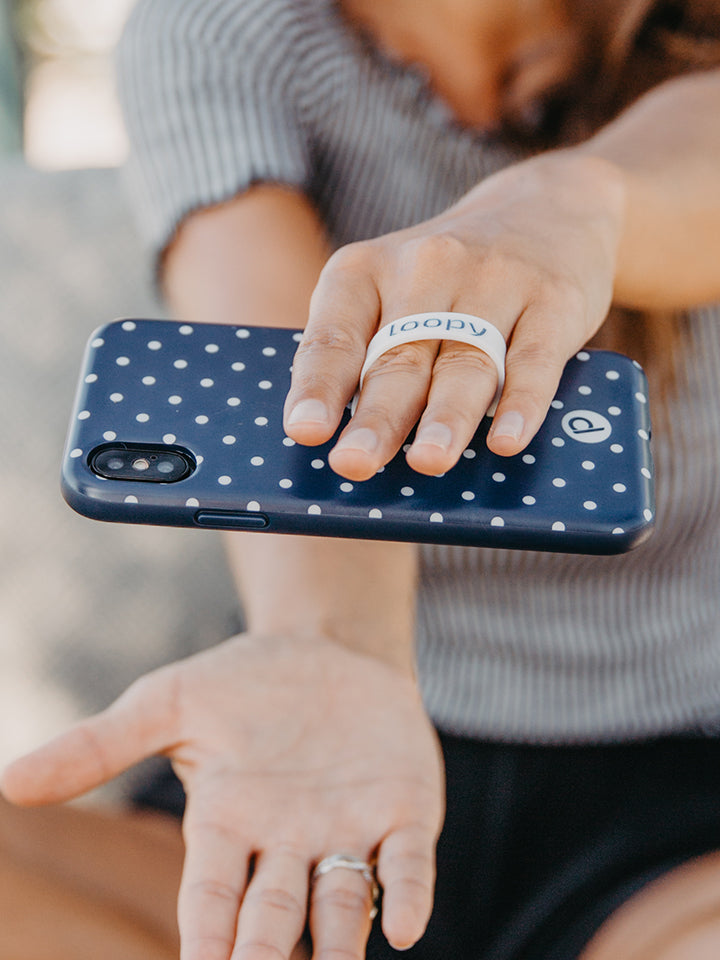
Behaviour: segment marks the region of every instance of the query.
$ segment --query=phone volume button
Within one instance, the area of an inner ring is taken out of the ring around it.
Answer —
[[[198,526],[223,529],[261,529],[269,526],[269,518],[264,513],[239,511],[218,511],[198,510],[194,516],[194,521]]]

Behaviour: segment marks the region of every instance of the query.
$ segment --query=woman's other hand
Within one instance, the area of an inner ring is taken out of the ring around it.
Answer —
[[[656,87],[582,145],[537,156],[491,176],[445,213],[413,228],[343,248],[330,259],[315,290],[306,334],[299,350],[286,410],[286,430],[300,443],[326,442],[337,427],[343,408],[355,390],[367,346],[376,329],[406,314],[453,311],[477,315],[499,328],[507,340],[506,381],[488,441],[494,453],[513,456],[525,447],[542,423],[566,360],[600,328],[612,301],[639,310],[683,310],[720,299],[720,230],[720,179],[714,158],[720,148],[720,70],[714,68],[674,79]],[[493,398],[497,379],[492,361],[475,348],[449,343],[413,343],[385,354],[368,373],[355,415],[329,458],[333,469],[351,479],[366,479],[395,454],[418,419],[418,434],[406,457],[413,468],[428,475],[446,471],[456,462]]]
[[[266,960],[267,956],[288,957],[309,919],[317,959],[338,952],[361,960],[370,927],[370,894],[367,881],[358,872],[336,868],[310,885],[313,866],[332,853],[347,853],[368,861],[377,858],[377,875],[383,889],[382,922],[385,934],[395,947],[408,947],[421,936],[431,911],[434,879],[434,849],[443,814],[443,774],[436,738],[424,712],[413,678],[401,670],[323,639],[284,639],[244,634],[201,654],[151,673],[130,687],[111,707],[11,765],[3,775],[2,788],[8,798],[23,805],[65,801],[103,783],[142,758],[159,752],[169,755],[189,794],[184,826],[186,857],[178,910],[183,960]]]
[[[355,390],[368,343],[377,328],[404,316],[433,311],[455,311],[480,317],[498,328],[509,342],[506,363],[506,382],[488,441],[494,452],[510,456],[525,448],[543,421],[566,361],[599,329],[611,304],[623,210],[623,191],[611,163],[565,151],[547,155],[519,164],[489,178],[447,212],[418,226],[340,249],[326,264],[312,301],[309,322],[294,363],[293,382],[286,408],[286,430],[297,442],[324,443],[336,428],[344,407]],[[418,433],[406,456],[410,465],[421,473],[438,474],[452,467],[467,446],[495,393],[498,378],[492,359],[472,346],[446,341],[414,343],[388,351],[368,371],[355,415],[333,450],[330,463],[339,474],[355,480],[368,479],[396,453],[418,419]]]

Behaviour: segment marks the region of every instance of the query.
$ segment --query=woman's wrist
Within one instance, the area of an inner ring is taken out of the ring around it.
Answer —
[[[717,267],[719,253],[720,181],[716,159],[720,145],[720,125],[717,121],[720,98],[720,70],[715,69],[669,80],[647,93],[583,144],[567,151],[614,172],[624,196],[624,215],[618,249],[615,295],[617,303],[641,310],[682,310],[720,298],[720,282]]]
[[[329,641],[386,663],[404,674],[414,676],[414,628],[417,560],[417,548],[412,544],[275,535],[267,536],[231,534],[225,540],[242,599],[248,630],[256,635]]]
[[[292,642],[306,649],[308,657],[312,657],[314,649],[320,653],[330,645],[370,659],[389,668],[401,677],[416,683],[416,675],[414,655],[414,637],[410,632],[402,636],[387,629],[384,624],[376,623],[374,628],[362,634],[358,631],[348,631],[344,623],[338,625],[337,629],[331,624],[316,629],[295,625],[289,628],[285,625],[275,625],[271,628],[257,623],[248,624],[247,635],[262,639],[270,646],[280,640]]]
[[[461,209],[466,204],[480,204],[483,209],[496,204],[501,214],[507,207],[508,203],[521,205],[538,196],[551,197],[560,212],[579,216],[583,227],[591,219],[604,224],[610,235],[619,237],[622,230],[627,200],[627,184],[625,174],[617,164],[592,152],[587,144],[547,152],[523,161],[498,172],[476,186],[457,206]]]

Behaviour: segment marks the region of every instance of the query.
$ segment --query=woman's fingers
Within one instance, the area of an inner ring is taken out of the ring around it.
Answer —
[[[289,958],[304,929],[308,914],[314,949],[313,960],[330,960],[336,955],[363,960],[373,914],[373,888],[362,871],[337,867],[309,881],[310,858],[293,844],[281,844],[258,855],[247,890],[249,848],[242,838],[226,827],[200,822],[194,825],[190,811],[190,826],[186,826],[187,855],[179,902],[179,925],[183,945],[182,960],[260,960]],[[393,832],[382,844],[378,864],[378,877],[383,886],[383,929],[392,946],[406,950],[422,936],[432,911],[435,872],[434,863],[435,839],[431,830],[417,823]]]
[[[529,306],[516,325],[506,357],[506,380],[501,399],[488,436],[488,445],[493,452],[506,456],[516,455],[527,445],[540,427],[556,392],[566,361],[584,344],[586,337],[579,330],[586,330],[587,324],[569,323],[568,318],[577,317],[582,305],[575,304],[575,308],[559,300],[556,304],[538,304]]]
[[[369,244],[355,244],[343,248],[331,257],[323,271],[312,297],[308,322],[293,362],[292,384],[285,405],[285,428],[290,437],[301,443],[318,444],[327,441],[337,428],[346,405],[354,392],[368,343],[376,328],[380,313],[380,299],[374,279],[376,274],[374,248]]]
[[[304,929],[307,916],[309,877],[309,857],[295,847],[287,844],[262,854],[258,857],[252,879],[245,894],[238,924],[232,960],[267,960],[271,958],[289,958]]]
[[[406,455],[410,466],[419,472],[434,475],[445,472],[455,464],[472,437],[495,394],[498,376],[493,361],[479,349],[452,342],[429,341],[413,343],[396,348],[381,356],[368,371],[355,415],[343,432],[329,458],[331,466],[336,472],[353,480],[366,480],[394,456],[420,418],[416,436]]]
[[[497,371],[491,358],[479,349],[448,341],[443,343],[434,364],[427,402],[413,442],[407,453],[407,460],[410,466],[418,472],[430,475],[437,475],[450,469],[458,460],[468,445],[494,397],[497,385]]]
[[[10,764],[2,773],[0,789],[9,800],[18,804],[33,805],[64,802],[107,782],[139,761],[164,750],[172,737],[173,723],[172,685],[170,667],[144,677],[137,681],[108,708],[97,715],[81,722],[56,738]]]
[[[360,871],[338,867],[318,877],[313,884],[310,905],[310,926],[313,942],[313,960],[336,960],[341,957],[345,960],[364,960],[365,950],[371,927],[373,902],[371,885]]]
[[[432,237],[406,242],[387,265],[381,244],[359,243],[342,249],[328,261],[312,300],[309,322],[294,361],[292,386],[287,399],[285,425],[289,435],[299,442],[313,444],[326,441],[336,429],[345,406],[355,390],[369,342],[381,323],[427,310],[430,297],[436,305],[483,318],[508,336],[526,304],[518,288],[499,283],[487,263],[473,284],[474,294],[465,293],[460,304],[453,292],[451,263],[454,257],[464,264],[468,253],[456,239],[448,247],[447,238]],[[492,360],[480,350],[450,341],[410,343],[382,355],[368,371],[355,414],[332,453],[329,463],[338,474],[357,481],[368,479],[395,455],[419,419],[419,429],[407,460],[416,471],[433,476],[452,468],[472,437],[495,394],[497,374]],[[498,452],[528,441],[539,424],[536,411],[532,416],[526,408],[541,405],[547,392],[522,383],[528,369],[521,362],[515,388],[527,391],[523,411],[506,409],[501,430],[496,432]],[[443,280],[428,290],[427,277],[435,275],[446,260],[449,264]],[[381,287],[388,285],[387,271],[394,275],[395,296],[381,295]],[[398,277],[405,277],[398,294]]]
[[[235,939],[239,906],[247,883],[251,848],[242,835],[226,823],[213,817],[206,819],[197,813],[191,793],[183,825],[186,852],[181,885],[178,900],[178,922],[182,947],[180,960],[229,960]]]
[[[435,355],[438,348],[438,342],[418,342],[394,349],[380,357],[368,371],[356,412],[340,437],[329,457],[330,466],[342,476],[358,481],[370,478],[395,455],[419,417],[425,405]]]
[[[381,846],[377,865],[378,878],[383,888],[382,921],[383,931],[389,942],[397,949],[406,949],[414,944],[422,936],[432,911],[435,876],[435,838],[431,830],[421,824],[410,824],[389,835]]]

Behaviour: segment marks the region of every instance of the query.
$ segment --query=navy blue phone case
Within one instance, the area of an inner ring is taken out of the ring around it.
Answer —
[[[160,320],[118,320],[97,330],[88,344],[70,426],[62,472],[62,492],[72,508],[89,517],[112,521],[276,532],[599,554],[624,553],[649,537],[654,521],[654,493],[646,378],[636,361],[608,351],[582,351],[568,363],[546,421],[525,451],[509,459],[491,454],[484,441],[490,421],[486,417],[458,464],[444,476],[427,477],[410,470],[402,451],[373,479],[352,483],[333,473],[326,461],[332,443],[306,448],[287,439],[282,427],[282,410],[300,332],[283,329],[182,323]],[[183,453],[191,467],[190,475],[176,482],[104,478],[90,468],[97,448],[125,443]]]

